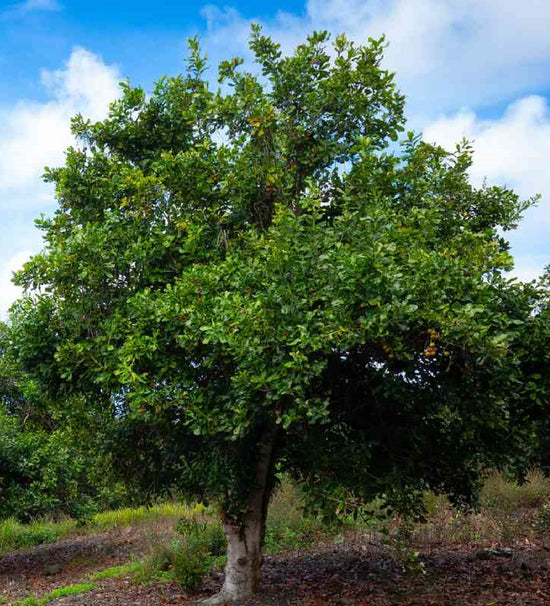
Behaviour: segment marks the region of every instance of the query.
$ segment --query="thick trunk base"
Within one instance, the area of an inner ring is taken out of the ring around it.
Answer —
[[[224,529],[227,539],[228,549],[224,583],[219,594],[201,601],[200,604],[211,606],[225,604],[236,604],[241,603],[254,596],[258,588],[260,580],[261,556],[261,542],[263,529],[261,511],[255,514],[246,515],[240,525],[224,524]]]
[[[224,530],[227,540],[227,560],[224,583],[219,594],[200,601],[202,605],[213,606],[227,604],[242,604],[255,595],[259,586],[262,558],[262,546],[264,535],[267,510],[271,489],[271,477],[273,469],[272,460],[274,442],[277,431],[273,428],[269,428],[262,437],[256,469],[256,485],[251,493],[247,512],[240,515],[236,518],[227,516],[224,520]]]
[[[202,599],[197,602],[197,605],[202,606],[221,606],[230,605],[235,606],[239,605],[244,604],[243,600],[238,600],[232,599],[226,596],[220,592],[217,594],[208,598]]]

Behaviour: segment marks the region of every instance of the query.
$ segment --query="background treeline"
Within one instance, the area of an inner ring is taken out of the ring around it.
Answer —
[[[87,517],[98,510],[120,505],[131,501],[130,493],[115,480],[110,472],[111,463],[103,451],[98,438],[101,432],[107,438],[108,426],[91,408],[86,409],[78,398],[69,399],[56,406],[51,402],[47,402],[35,382],[19,369],[10,354],[10,328],[1,322],[0,327],[0,519],[11,517],[23,521],[44,516],[68,515],[77,518]]]

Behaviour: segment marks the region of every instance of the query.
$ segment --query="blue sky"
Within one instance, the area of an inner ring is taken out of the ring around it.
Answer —
[[[248,57],[246,42],[251,21],[258,21],[288,52],[314,28],[342,32],[359,41],[385,33],[390,44],[386,54],[386,65],[397,72],[398,85],[407,94],[409,126],[424,133],[425,138],[451,147],[464,136],[475,141],[476,159],[470,175],[475,183],[487,182],[512,186],[525,198],[540,193],[544,197],[537,208],[529,210],[521,227],[511,238],[519,278],[533,279],[550,260],[550,171],[547,166],[550,150],[550,38],[546,32],[550,17],[550,2],[544,0],[282,0],[261,4],[240,0],[224,0],[223,4],[161,0],[143,1],[0,0],[0,319],[18,292],[10,282],[11,272],[40,247],[40,238],[32,219],[55,208],[52,192],[40,179],[43,166],[62,163],[63,149],[72,142],[68,127],[70,116],[78,112],[101,120],[110,101],[118,94],[117,82],[124,77],[149,89],[160,75],[177,73],[181,68],[188,36],[198,34],[213,64],[230,55]]]

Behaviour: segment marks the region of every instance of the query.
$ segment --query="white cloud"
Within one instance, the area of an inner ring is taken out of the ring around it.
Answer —
[[[453,115],[441,117],[424,129],[424,140],[431,142],[436,142],[449,149],[464,137],[472,141],[475,153],[471,176],[474,183],[480,184],[486,176],[488,182],[511,187],[526,199],[539,192],[542,198],[537,207],[529,209],[519,230],[509,236],[516,256],[516,273],[524,277],[535,277],[550,260],[550,172],[547,167],[550,156],[550,108],[546,99],[539,96],[527,96],[511,104],[500,118],[482,121],[472,110],[464,109]]]
[[[490,120],[480,120],[472,110],[464,109],[453,115],[440,118],[424,129],[424,139],[431,142],[435,141],[450,149],[463,137],[474,141],[475,161],[472,171],[472,178],[479,183],[484,176],[491,182],[500,182],[516,188],[524,195],[528,195],[540,189],[550,193],[550,172],[547,167],[550,156],[550,111],[547,101],[544,97],[533,95],[520,99],[509,106],[501,118]],[[548,212],[546,219],[550,219]]]
[[[79,112],[93,120],[102,119],[106,114],[109,104],[121,93],[118,86],[121,76],[115,67],[106,65],[98,56],[83,48],[75,48],[63,68],[55,71],[42,71],[41,84],[47,95],[47,102],[19,101],[12,106],[0,108],[0,214],[4,217],[12,216],[13,227],[17,219],[18,225],[27,224],[32,228],[32,221],[39,213],[51,211],[53,206],[51,186],[44,184],[41,177],[45,166],[63,165],[65,149],[74,142],[70,130],[70,118]],[[0,258],[0,315],[4,313],[19,292],[10,282],[12,271],[22,259],[39,248],[38,238],[31,237],[26,229],[11,231],[3,218]],[[36,249],[31,250],[26,248],[36,245]]]
[[[45,103],[20,101],[12,107],[0,111],[0,207],[10,207],[15,199],[20,201],[22,192],[27,192],[25,198],[34,193],[38,202],[42,202],[47,191],[40,179],[45,165],[54,166],[63,163],[63,152],[73,141],[70,129],[70,118],[78,112],[94,120],[102,118],[105,114],[109,104],[119,93],[118,83],[120,76],[116,68],[106,65],[94,54],[82,48],[75,48],[63,69],[51,72],[43,70],[41,81],[51,99]]]
[[[550,19],[550,3],[546,0],[421,0],[308,0],[302,16],[280,12],[274,18],[261,21],[265,31],[281,44],[283,52],[289,52],[313,30],[326,29],[334,33],[344,32],[359,43],[385,34],[390,45],[385,54],[385,65],[397,73],[397,83],[407,96],[407,111],[410,127],[424,131],[426,140],[436,140],[451,149],[464,136],[475,141],[476,158],[471,174],[474,181],[480,183],[485,176],[489,182],[508,185],[527,198],[539,192],[543,197],[539,207],[528,211],[521,227],[509,235],[516,258],[516,273],[524,277],[534,277],[550,259],[550,171],[546,166],[550,153],[550,116],[546,99],[531,93],[550,89],[550,39],[547,33],[547,25]],[[243,18],[236,10],[210,7],[203,12],[207,20],[206,50],[214,60],[227,57],[228,52],[250,58],[247,48],[251,20]],[[482,120],[472,109],[456,110],[461,107],[477,108],[509,102],[508,110],[498,119]]]
[[[1,266],[0,275],[0,320],[6,321],[7,317],[7,311],[15,299],[21,296],[22,293],[20,288],[15,286],[12,282],[13,272],[19,270],[32,254],[31,250],[26,250],[17,253]]]
[[[418,115],[449,110],[464,104],[475,106],[481,103],[494,103],[528,89],[539,89],[550,82],[547,66],[550,59],[550,45],[546,26],[550,18],[550,3],[545,0],[525,0],[520,3],[515,0],[308,0],[303,16],[279,12],[276,17],[263,23],[266,31],[282,44],[283,50],[289,50],[314,29],[327,29],[335,33],[345,32],[351,37],[362,42],[385,33],[390,44],[386,52],[386,63],[390,69],[397,71],[398,83],[408,96],[409,112]],[[229,49],[235,54],[247,55],[246,45],[250,22],[234,10],[209,7],[204,11],[208,27],[206,46],[217,59]]]

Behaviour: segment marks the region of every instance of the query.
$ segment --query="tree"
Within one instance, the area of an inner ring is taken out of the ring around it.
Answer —
[[[403,101],[391,74],[381,68],[383,40],[357,46],[341,35],[327,51],[328,33],[314,33],[288,57],[255,26],[249,41],[262,75],[242,72],[238,58],[220,64],[220,91],[210,90],[198,44],[192,39],[186,75],[161,79],[150,96],[126,83],[105,122],[91,123],[78,115],[72,125],[80,145],[67,151],[65,166],[46,171],[46,180],[55,184],[59,206],[54,216],[37,222],[44,234],[44,251],[28,262],[17,278],[30,294],[13,308],[14,356],[53,393],[78,394],[92,405],[102,405],[112,416],[118,444],[133,446],[118,452],[120,468],[135,473],[145,485],[176,484],[184,491],[219,501],[229,548],[225,584],[212,603],[250,596],[258,588],[266,509],[279,474],[286,471],[302,483],[313,504],[381,496],[393,507],[415,508],[424,489],[448,492],[456,500],[473,496],[486,466],[526,469],[532,448],[532,428],[518,361],[511,351],[532,321],[539,290],[502,277],[513,264],[500,231],[513,228],[526,206],[511,190],[495,187],[474,188],[467,180],[472,151],[464,143],[451,154],[408,133],[399,145],[393,144],[404,130]]]
[[[101,504],[105,505],[110,495],[99,471],[100,458],[92,456],[90,435],[93,424],[90,412],[87,408],[86,446],[82,448],[82,415],[77,415],[78,423],[71,423],[66,414],[62,422],[51,403],[46,401],[39,385],[30,375],[22,371],[10,354],[11,331],[9,326],[0,322],[0,520],[9,517],[27,521],[38,516],[63,514],[78,517],[92,513]],[[70,404],[74,414],[78,402],[74,397]]]

